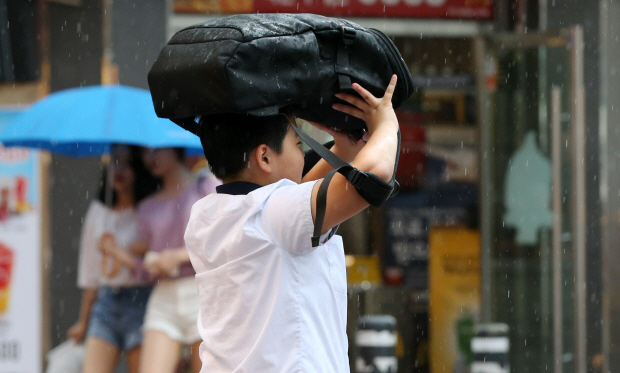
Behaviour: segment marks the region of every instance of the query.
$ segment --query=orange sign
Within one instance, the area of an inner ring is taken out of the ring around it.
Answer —
[[[8,307],[9,302],[11,279],[11,275],[13,260],[13,251],[6,246],[0,243],[0,315],[4,314]]]

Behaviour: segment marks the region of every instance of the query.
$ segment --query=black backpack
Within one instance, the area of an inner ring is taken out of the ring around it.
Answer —
[[[156,112],[159,117],[168,118],[196,134],[195,116],[223,113],[236,113],[262,116],[278,114],[280,108],[289,106],[297,117],[342,129],[352,130],[366,128],[363,121],[332,109],[335,93],[344,92],[354,93],[350,83],[357,82],[378,97],[382,97],[392,75],[397,74],[399,80],[393,98],[393,104],[396,108],[413,93],[413,82],[406,65],[392,41],[380,31],[365,28],[346,20],[310,14],[245,14],[225,17],[189,27],[176,33],[162,50],[147,76]]]
[[[283,107],[290,108],[295,116],[360,135],[366,127],[364,121],[332,109],[332,103],[341,102],[333,94],[345,92],[355,94],[350,85],[357,82],[377,97],[382,97],[393,73],[399,77],[392,101],[394,108],[403,103],[413,92],[413,82],[406,65],[392,41],[380,31],[362,27],[349,21],[310,14],[248,14],[225,17],[189,27],[176,33],[161,52],[148,75],[148,80],[156,113],[160,117],[167,118],[199,136],[201,125],[208,125],[210,115],[229,113],[263,116],[278,115]],[[307,163],[315,163],[321,156],[336,169],[325,177],[317,196],[317,205],[313,246],[318,246],[325,210],[328,184],[336,171],[343,174],[362,197],[377,208],[399,189],[394,177],[389,184],[373,174],[362,172],[348,164],[293,125],[300,137],[315,151],[306,156]]]

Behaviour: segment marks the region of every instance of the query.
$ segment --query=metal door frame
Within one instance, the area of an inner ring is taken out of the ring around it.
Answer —
[[[575,373],[585,373],[587,365],[586,336],[586,244],[585,136],[585,99],[583,51],[584,47],[583,29],[580,25],[558,31],[523,34],[510,33],[475,37],[474,43],[477,65],[477,101],[478,123],[480,131],[480,214],[481,248],[481,321],[492,322],[492,265],[494,218],[493,205],[497,192],[494,188],[494,169],[488,158],[493,151],[492,110],[489,104],[491,92],[486,85],[485,61],[492,56],[493,48],[499,46],[503,49],[531,48],[541,46],[569,48],[571,72],[570,77],[570,123],[572,155],[571,163],[572,171],[572,188],[571,221],[574,256],[575,295],[574,300],[575,314]],[[561,207],[561,190],[557,187],[560,177],[555,172],[561,165],[559,142],[560,114],[558,91],[554,89],[551,94],[551,106],[553,185],[552,195],[554,219],[553,228],[553,282],[554,298],[553,302],[554,318],[554,373],[562,373],[562,294],[561,263],[555,262],[561,253],[561,219],[556,219],[559,215]]]

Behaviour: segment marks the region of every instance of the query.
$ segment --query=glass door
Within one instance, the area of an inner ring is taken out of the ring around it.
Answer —
[[[481,218],[482,253],[482,321],[507,323],[510,331],[510,364],[512,372],[542,371],[585,373],[585,247],[584,132],[584,116],[582,46],[582,30],[576,27],[555,33],[494,35],[476,40],[479,81],[478,95],[481,139]]]

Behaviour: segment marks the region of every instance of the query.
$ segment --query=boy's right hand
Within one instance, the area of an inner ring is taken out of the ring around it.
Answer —
[[[369,137],[367,142],[358,153],[351,165],[361,171],[371,173],[389,183],[393,176],[398,146],[398,121],[391,102],[397,79],[394,74],[382,98],[376,98],[369,92],[357,84],[353,84],[353,89],[360,94],[361,98],[346,94],[340,94],[336,96],[352,105],[335,104],[333,108],[364,120],[367,124]],[[335,174],[327,191],[327,203],[321,232],[324,233],[366,208],[370,204],[358,194],[345,177],[339,174]],[[324,181],[320,181],[314,185],[311,201],[313,219],[316,221],[316,203],[320,186]]]
[[[392,105],[392,98],[397,82],[397,77],[394,73],[383,97],[379,98],[374,97],[371,93],[356,83],[351,86],[361,97],[361,98],[348,94],[336,94],[337,97],[347,102],[352,105],[338,104],[334,104],[332,108],[356,117],[365,121],[368,128],[370,137],[380,127],[386,126],[393,129],[398,130],[398,121]]]

